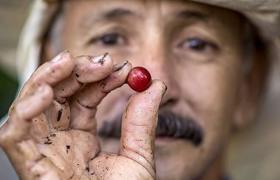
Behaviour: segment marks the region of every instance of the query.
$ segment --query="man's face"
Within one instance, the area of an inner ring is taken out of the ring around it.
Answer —
[[[159,136],[156,141],[156,171],[159,179],[179,179],[194,178],[199,176],[206,171],[217,158],[222,151],[229,136],[238,102],[240,98],[239,94],[240,82],[242,78],[242,66],[243,60],[241,48],[242,39],[240,35],[242,30],[240,16],[230,11],[205,5],[184,1],[176,1],[114,0],[83,0],[81,1],[67,1],[65,7],[62,39],[62,47],[71,51],[75,56],[84,54],[97,55],[107,52],[113,57],[115,63],[128,60],[135,66],[144,66],[151,72],[153,79],[160,79],[164,81],[168,88],[160,109],[160,113],[163,118]],[[99,130],[105,127],[105,123],[117,131],[117,121],[124,110],[128,99],[134,92],[126,86],[112,92],[99,106],[97,117]],[[101,138],[102,147],[106,150],[112,152],[118,152],[118,139],[113,137],[113,130],[107,130],[107,137]]]

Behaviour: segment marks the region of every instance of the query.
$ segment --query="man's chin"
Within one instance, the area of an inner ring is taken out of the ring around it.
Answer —
[[[191,141],[183,140],[184,139],[168,138],[158,138],[156,139],[155,150],[155,154],[156,168],[158,179],[166,180],[175,179],[181,180],[184,179],[190,179],[186,177],[194,177],[193,173],[194,169],[193,165],[196,160],[197,160],[197,156],[195,156],[198,147],[194,145]]]
[[[155,143],[155,152],[157,156],[167,158],[170,156],[177,155],[177,153],[179,152],[184,151],[188,151],[192,152],[197,150],[198,146],[196,146],[190,141],[182,139],[179,139],[167,137],[157,137]],[[175,155],[174,152],[177,152]]]

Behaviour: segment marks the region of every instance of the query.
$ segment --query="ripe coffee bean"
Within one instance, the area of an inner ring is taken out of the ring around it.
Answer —
[[[130,87],[134,90],[138,92],[141,92],[147,89],[151,84],[151,76],[147,69],[146,69],[143,67],[134,67],[129,73],[128,75],[127,82]]]

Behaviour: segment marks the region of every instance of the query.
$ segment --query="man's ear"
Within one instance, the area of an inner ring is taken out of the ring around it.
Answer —
[[[268,72],[269,66],[269,62],[263,46],[257,49],[252,57],[252,62],[251,71],[247,73],[244,73],[241,84],[238,94],[238,101],[234,115],[233,120],[235,130],[243,129],[253,122],[258,114],[261,103],[262,102],[265,89]]]

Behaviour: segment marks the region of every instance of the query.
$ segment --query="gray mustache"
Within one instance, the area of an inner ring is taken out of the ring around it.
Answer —
[[[171,137],[175,138],[188,140],[192,142],[195,146],[197,146],[201,144],[203,140],[203,132],[201,127],[195,121],[190,118],[186,118],[171,112],[164,112],[159,114],[158,119],[158,125],[156,131],[156,136],[159,137]]]
[[[159,137],[166,137],[185,140],[190,141],[193,145],[198,146],[203,142],[203,130],[200,126],[196,121],[192,119],[187,117],[183,117],[179,115],[169,111],[163,111],[165,112],[160,112],[158,116],[158,122],[156,130],[156,136]],[[121,132],[121,115],[120,117],[116,119],[113,121],[105,121],[102,125],[102,126],[98,132],[98,133],[101,137],[110,138],[120,138]]]

